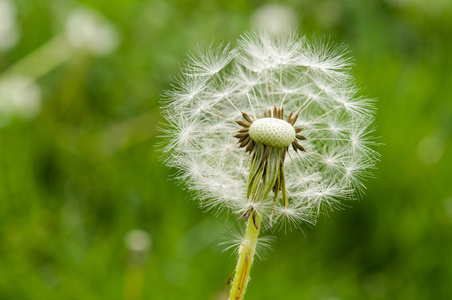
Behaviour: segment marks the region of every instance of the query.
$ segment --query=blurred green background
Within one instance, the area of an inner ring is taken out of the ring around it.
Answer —
[[[452,93],[452,4],[449,0],[323,1],[288,1],[272,2],[232,0],[227,1],[163,0],[137,1],[0,0],[0,299],[207,299],[218,300],[227,298],[228,288],[226,282],[235,265],[235,256],[218,246],[229,219],[202,212],[191,198],[170,176],[176,172],[163,166],[156,149],[160,111],[159,96],[171,86],[171,76],[177,75],[187,53],[199,45],[219,41],[235,41],[243,31],[259,26],[276,30],[284,24],[295,26],[304,34],[326,34],[335,42],[348,44],[354,58],[354,73],[365,95],[378,99],[377,130],[382,158],[374,177],[368,180],[364,201],[350,203],[351,208],[320,217],[316,226],[278,233],[269,258],[254,264],[246,299],[309,299],[330,300],[363,299],[452,299]]]

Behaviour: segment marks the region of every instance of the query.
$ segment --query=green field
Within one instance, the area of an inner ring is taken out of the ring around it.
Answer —
[[[12,77],[29,78],[33,83],[32,95],[37,103],[31,113],[5,108],[0,88],[0,300],[121,299],[227,299],[227,281],[236,263],[236,256],[220,247],[226,227],[236,219],[203,212],[178,182],[172,179],[177,170],[165,168],[156,149],[160,141],[158,128],[164,120],[161,114],[161,95],[169,89],[188,53],[200,45],[208,45],[215,41],[235,41],[244,31],[254,28],[265,1],[86,0],[78,2],[63,0],[0,0],[0,85]],[[302,226],[302,230],[278,232],[269,257],[254,264],[245,299],[302,299],[325,300],[376,299],[452,299],[452,4],[449,0],[323,1],[278,1],[292,13],[294,24],[303,35],[326,35],[334,42],[347,44],[354,59],[353,72],[364,96],[377,99],[376,134],[382,156],[374,175],[365,182],[367,189],[363,200],[350,203],[347,209],[320,216],[316,226]],[[96,12],[109,22],[113,35],[105,41],[92,39],[102,47],[89,51],[68,46],[64,34],[68,18],[74,10],[81,8]],[[135,253],[126,246],[125,237],[133,229],[145,230],[153,241],[146,253]],[[7,29],[4,3],[13,7],[17,41],[3,47],[2,26]]]

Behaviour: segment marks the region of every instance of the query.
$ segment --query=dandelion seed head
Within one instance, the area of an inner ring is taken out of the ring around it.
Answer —
[[[336,46],[325,38],[311,39],[293,32],[276,35],[262,31],[244,33],[235,48],[229,45],[212,45],[203,52],[199,51],[191,55],[173,91],[166,92],[164,116],[167,120],[165,135],[168,141],[164,149],[165,160],[168,165],[179,169],[178,177],[190,190],[195,191],[201,207],[218,212],[229,212],[245,218],[252,211],[259,215],[267,227],[274,228],[291,224],[296,227],[304,223],[313,224],[320,213],[345,207],[344,201],[358,198],[364,188],[363,182],[380,156],[373,148],[376,144],[372,136],[374,108],[373,101],[357,95],[359,91],[350,73],[351,59],[347,56],[348,50],[344,45]]]

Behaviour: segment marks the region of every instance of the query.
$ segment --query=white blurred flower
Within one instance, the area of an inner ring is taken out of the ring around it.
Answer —
[[[150,235],[145,231],[136,229],[128,232],[127,233],[124,240],[127,247],[130,251],[141,252],[146,252],[150,249],[151,245],[151,240]]]
[[[152,244],[152,239],[150,235],[145,231],[137,229],[135,229],[128,232],[125,236],[124,240],[125,244],[129,251],[129,255],[130,263],[137,264],[144,264],[150,251]]]
[[[7,119],[13,116],[18,116],[25,119],[32,119],[39,113],[41,104],[41,98],[39,86],[37,86],[33,80],[25,76],[16,75],[0,78],[0,118]]]
[[[296,33],[273,35],[263,32],[244,34],[234,50],[227,47],[212,47],[206,52],[191,57],[175,90],[168,92],[164,114],[168,122],[166,133],[168,140],[165,150],[167,165],[180,168],[179,178],[184,181],[191,190],[196,191],[202,207],[228,209],[241,217],[258,216],[272,224],[288,220],[297,225],[303,222],[314,223],[321,210],[341,207],[342,200],[352,199],[363,189],[362,180],[367,174],[368,169],[373,168],[378,155],[372,148],[374,142],[371,136],[374,111],[372,101],[358,96],[354,81],[348,72],[350,61],[343,46],[335,47],[321,39],[317,41],[310,41]]]
[[[81,8],[73,11],[68,17],[66,24],[66,36],[69,43],[74,48],[90,52],[96,55],[105,55],[114,51],[118,45],[118,36],[116,30],[112,24],[96,11],[85,8]]]
[[[251,16],[251,26],[256,29],[263,29],[270,33],[276,34],[278,33],[282,33],[288,30],[298,27],[298,17],[293,8],[285,5],[279,4],[265,4],[257,9]]]
[[[16,13],[15,8],[12,2],[8,0],[0,0],[0,51],[6,51],[14,47],[17,43],[19,39],[20,34],[16,22],[15,15]]]

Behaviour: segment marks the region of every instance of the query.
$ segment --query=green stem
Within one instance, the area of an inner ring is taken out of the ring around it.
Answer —
[[[246,287],[248,282],[249,278],[250,271],[256,249],[261,221],[260,217],[254,210],[249,218],[244,242],[239,249],[239,257],[235,272],[235,274],[230,293],[229,300],[242,300],[244,296]],[[253,218],[256,220],[254,224]],[[255,224],[257,225],[257,230],[255,225]]]
[[[63,35],[57,35],[45,44],[36,49],[23,58],[16,62],[1,74],[0,75],[0,79],[13,74],[25,75],[33,79],[38,79],[62,63],[66,61],[74,54],[74,50],[70,47]]]

